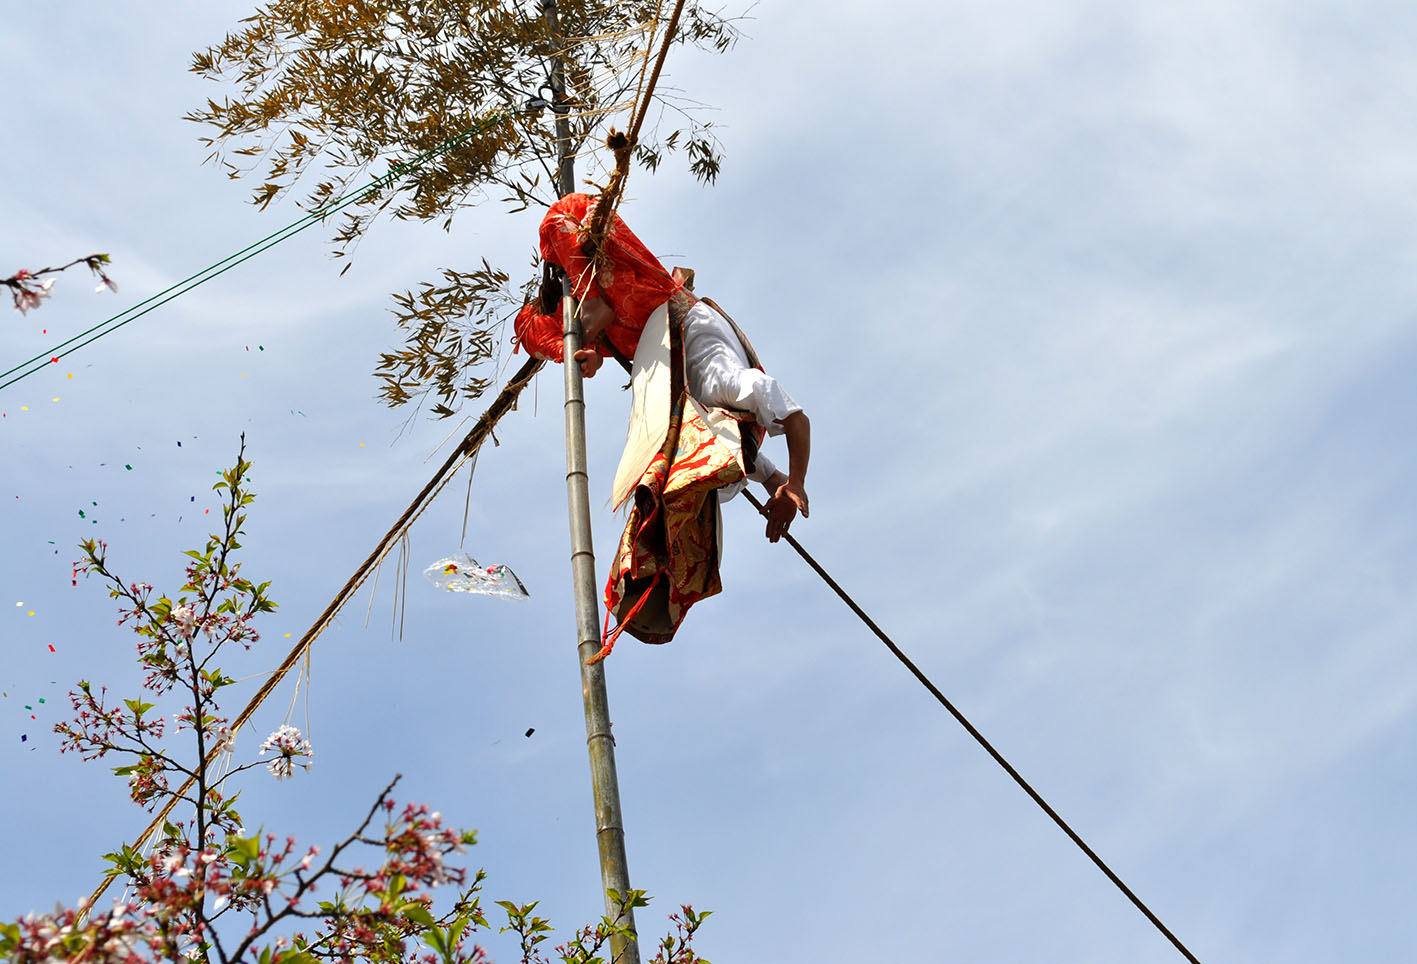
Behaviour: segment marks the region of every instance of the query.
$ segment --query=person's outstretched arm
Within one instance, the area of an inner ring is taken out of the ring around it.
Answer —
[[[810,456],[810,422],[805,412],[800,410],[779,421],[783,427],[789,454],[789,472],[785,475],[779,470],[765,483],[769,496],[763,511],[767,519],[766,536],[772,542],[776,543],[787,530],[799,510],[804,517],[809,517],[809,503],[805,488],[805,477]]]

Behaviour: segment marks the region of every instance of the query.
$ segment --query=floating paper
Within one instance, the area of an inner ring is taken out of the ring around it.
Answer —
[[[484,567],[466,553],[459,553],[434,563],[424,570],[424,576],[438,588],[453,591],[477,593],[511,599],[524,600],[529,597],[527,590],[509,567],[500,564]]]

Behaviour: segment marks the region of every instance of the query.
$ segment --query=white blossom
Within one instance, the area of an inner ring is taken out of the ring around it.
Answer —
[[[222,751],[234,755],[235,749],[234,735],[229,726],[223,725],[215,729],[214,734],[216,738],[214,749]],[[238,836],[242,832],[238,829]]]
[[[308,758],[313,757],[313,748],[297,728],[287,725],[283,725],[268,737],[259,750],[260,755],[264,755],[269,750],[277,752],[279,756],[268,765],[268,770],[278,779],[286,779],[293,775],[293,768],[297,763],[308,771],[312,765]],[[302,761],[294,759],[301,756],[308,759]]]
[[[23,314],[34,308],[38,308],[44,299],[49,298],[54,284],[54,279],[46,279],[33,287],[28,286],[18,289],[13,292],[14,307]]]
[[[194,632],[197,616],[192,607],[183,605],[172,609],[169,614],[169,618],[177,622],[183,638],[190,639]]]

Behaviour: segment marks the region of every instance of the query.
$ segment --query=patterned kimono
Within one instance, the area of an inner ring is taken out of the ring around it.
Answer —
[[[602,649],[592,660],[605,658],[622,630],[647,643],[669,642],[693,603],[721,592],[719,490],[745,479],[737,416],[725,410],[705,407],[686,392],[682,328],[688,300],[678,295],[650,317],[639,344],[632,375],[633,396],[630,433],[615,481],[613,499],[617,508],[628,502],[630,509],[605,590],[606,624]],[[610,630],[612,616],[619,625]]]
[[[605,588],[606,625],[602,649],[590,661],[603,660],[622,631],[650,644],[670,641],[693,603],[721,592],[718,489],[741,482],[745,477],[737,413],[705,407],[686,392],[683,321],[697,301],[662,265],[616,214],[612,216],[603,249],[595,258],[586,253],[586,235],[598,198],[572,193],[553,204],[540,224],[540,243],[543,259],[564,269],[573,294],[580,300],[599,296],[608,302],[617,320],[604,332],[609,343],[592,346],[603,355],[634,358],[631,431],[615,482],[615,508],[630,503],[629,514]],[[517,344],[535,356],[562,362],[563,347],[561,309],[548,316],[533,302],[522,309],[515,322]]]

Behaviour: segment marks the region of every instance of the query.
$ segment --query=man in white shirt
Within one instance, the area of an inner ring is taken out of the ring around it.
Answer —
[[[606,629],[601,650],[589,662],[606,658],[622,630],[649,644],[670,642],[692,605],[721,591],[720,501],[740,492],[749,478],[764,483],[768,491],[766,536],[777,543],[800,512],[809,514],[804,484],[810,453],[810,424],[803,410],[759,364],[751,346],[726,313],[692,295],[692,272],[677,269],[671,274],[614,213],[599,244],[590,244],[589,232],[598,198],[570,193],[553,204],[540,224],[540,249],[548,268],[541,297],[523,307],[515,321],[516,344],[536,357],[562,362],[563,347],[560,288],[549,268],[556,265],[578,304],[584,347],[574,354],[585,378],[594,376],[606,357],[614,356],[630,368],[633,390],[629,431],[613,487],[612,503],[629,511],[605,590]],[[782,434],[788,443],[788,472],[782,473],[757,451],[764,436]]]
[[[777,380],[752,364],[748,347],[733,323],[703,300],[695,300],[684,318],[683,339],[688,393],[705,406],[727,408],[749,413],[768,436],[785,435],[788,449],[788,473],[784,474],[761,452],[757,453],[748,480],[762,482],[770,495],[764,509],[767,519],[766,536],[775,543],[787,532],[798,511],[809,517],[809,504],[804,485],[810,454],[810,421],[802,409],[781,386]],[[596,346],[602,332],[615,320],[613,312],[603,298],[593,297],[580,304],[585,347],[575,354],[585,378],[594,377],[605,357]],[[726,498],[736,494],[742,487],[734,487],[724,493]],[[679,268],[674,270],[676,279],[686,277]]]

